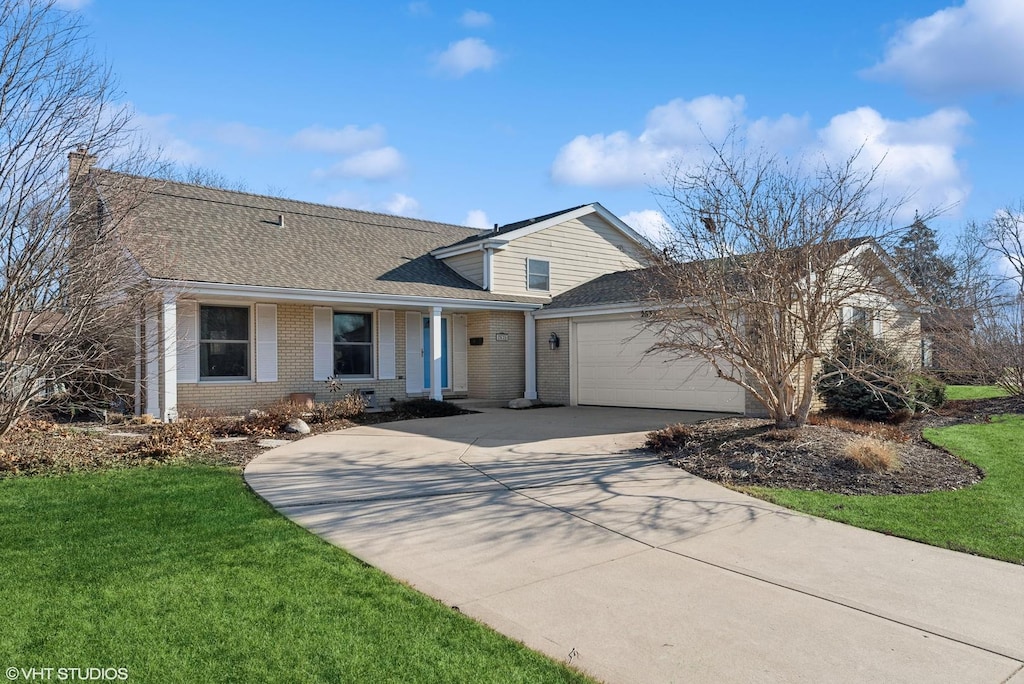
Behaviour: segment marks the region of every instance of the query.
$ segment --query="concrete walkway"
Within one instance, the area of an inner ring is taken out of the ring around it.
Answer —
[[[291,519],[394,576],[523,642],[607,682],[975,682],[1024,684],[1024,567],[939,549],[786,511],[686,474],[634,449],[650,428],[707,417],[696,413],[592,408],[559,408],[518,411],[495,409],[472,415],[361,427],[299,441],[263,454],[244,473],[251,487]]]

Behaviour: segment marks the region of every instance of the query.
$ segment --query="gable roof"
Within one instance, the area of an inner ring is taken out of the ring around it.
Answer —
[[[430,255],[431,250],[480,234],[477,230],[454,225],[168,181],[154,181],[135,219],[135,228],[128,237],[130,248],[148,277],[178,281],[360,293],[536,303],[538,298],[507,296],[487,292]],[[120,174],[96,169],[96,183],[102,193]]]
[[[654,250],[653,244],[596,201],[594,202],[504,225],[489,231],[485,231],[474,236],[469,236],[457,242],[433,251],[434,256],[447,257],[477,249],[488,241],[496,240],[503,244],[520,237],[590,214],[596,214],[633,241],[648,250]]]
[[[658,283],[668,277],[658,266],[641,269],[621,271],[600,276],[554,297],[544,306],[543,311],[553,310],[611,306],[625,304],[639,304],[655,300],[654,292]],[[905,280],[875,241],[869,238],[851,238],[833,241],[830,245],[837,259],[846,256],[855,256],[865,250],[870,250],[879,256],[882,263],[892,274],[896,282],[907,291],[911,298],[915,298],[917,293]],[[723,261],[720,259],[673,264],[670,269],[683,273],[699,264],[707,265]],[[729,257],[724,266],[727,276],[735,276],[739,272],[732,269],[731,262],[742,262],[745,257],[741,256]]]

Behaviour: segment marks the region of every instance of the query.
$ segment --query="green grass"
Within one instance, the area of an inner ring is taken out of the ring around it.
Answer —
[[[953,400],[982,399],[1004,397],[1009,395],[1003,388],[995,386],[950,385],[946,387],[946,400]]]
[[[787,507],[821,517],[934,545],[1024,564],[1024,449],[1024,415],[994,417],[989,424],[968,424],[924,431],[928,440],[980,466],[987,473],[984,481],[963,490],[916,495],[850,496],[806,491],[750,488],[750,493]]]
[[[580,682],[589,680],[392,579],[286,520],[246,489],[236,469],[175,466],[61,476],[0,480],[0,585],[3,597],[0,624],[0,663],[5,667],[127,667],[131,682],[373,681],[378,682]]]

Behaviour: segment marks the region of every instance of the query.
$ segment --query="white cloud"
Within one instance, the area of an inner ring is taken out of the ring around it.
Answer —
[[[132,125],[137,129],[139,137],[148,145],[157,148],[163,161],[184,165],[194,165],[202,162],[203,156],[199,149],[173,132],[172,125],[176,118],[173,114],[148,115],[134,110],[132,118]]]
[[[862,107],[832,118],[828,125],[818,131],[818,151],[830,162],[841,162],[860,150],[856,163],[864,172],[878,165],[880,189],[893,198],[907,195],[907,202],[900,212],[900,219],[912,219],[915,209],[925,213],[938,208],[949,208],[963,202],[971,190],[956,155],[958,145],[963,142],[965,129],[972,121],[965,111],[954,108],[941,109],[925,117],[900,121],[888,119],[872,108]]]
[[[638,211],[629,212],[621,217],[622,221],[653,242],[657,244],[667,241],[670,235],[671,228],[664,215],[658,210],[645,209]]]
[[[340,154],[351,154],[382,146],[386,137],[385,129],[379,125],[374,125],[364,128],[353,125],[348,125],[341,128],[331,128],[315,125],[303,129],[294,134],[291,141],[299,148],[310,151]]]
[[[435,60],[435,68],[437,72],[454,78],[460,78],[476,70],[490,70],[496,64],[498,57],[497,52],[481,39],[477,38],[467,38],[450,44],[447,49],[438,55]]]
[[[368,150],[348,157],[333,165],[330,169],[314,171],[314,176],[321,177],[338,176],[371,180],[383,180],[393,178],[401,174],[405,169],[405,163],[401,154],[394,147],[388,146],[380,148]]]
[[[470,9],[468,9],[460,16],[459,23],[468,28],[483,28],[493,25],[493,18],[489,13]]]
[[[949,7],[912,22],[899,31],[889,42],[883,60],[863,73],[866,77],[903,83],[910,90],[932,96],[945,96],[983,91],[1023,93],[1024,87],[1024,3],[1019,0],[966,0],[963,5]]]
[[[488,229],[492,227],[492,225],[485,211],[478,209],[473,209],[468,212],[463,224],[469,227],[481,229]]]
[[[429,16],[432,14],[432,10],[428,2],[422,1],[418,1],[414,2],[410,2],[406,7],[408,14],[412,16]]]
[[[861,148],[857,162],[865,171],[879,164],[880,189],[890,196],[911,195],[906,211],[946,208],[961,202],[971,190],[956,155],[971,118],[961,109],[945,108],[919,119],[889,120],[872,108],[864,107],[833,117],[825,127],[814,131],[808,116],[796,117],[788,114],[773,119],[763,118],[750,122],[744,116],[745,100],[740,96],[730,98],[710,95],[688,101],[674,100],[649,111],[644,129],[638,136],[625,131],[577,137],[559,150],[551,168],[552,178],[558,183],[607,187],[623,187],[647,184],[658,185],[677,163],[682,169],[691,168],[706,158],[709,142],[721,143],[734,131],[739,141],[798,159],[842,161]]]
[[[617,187],[658,182],[670,163],[705,153],[708,140],[719,141],[741,122],[745,101],[742,96],[730,97],[708,95],[687,101],[676,99],[652,109],[647,115],[645,130],[637,137],[625,131],[577,137],[559,151],[552,168],[553,179],[558,183]]]
[[[404,216],[416,216],[420,210],[420,205],[418,201],[412,197],[401,193],[394,193],[383,205],[383,209],[386,213]]]

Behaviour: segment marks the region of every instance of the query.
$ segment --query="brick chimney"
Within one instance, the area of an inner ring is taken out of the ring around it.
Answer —
[[[97,161],[97,156],[90,154],[86,146],[80,144],[77,149],[68,154],[69,164],[69,198],[71,215],[76,216],[79,212],[87,194],[91,194],[85,185],[90,172]]]

